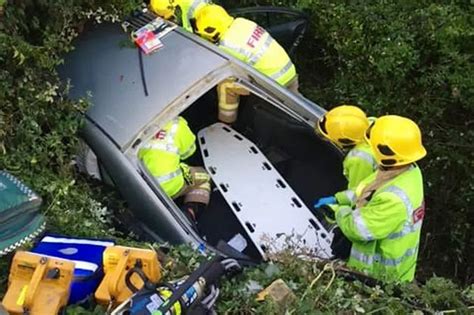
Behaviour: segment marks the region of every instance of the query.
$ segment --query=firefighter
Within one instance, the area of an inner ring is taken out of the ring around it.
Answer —
[[[255,68],[255,69],[271,78],[281,85],[294,92],[298,92],[298,79],[295,67],[285,50],[270,35],[267,31],[252,21],[242,18],[233,18],[220,6],[211,4],[206,6],[197,13],[196,18],[196,33],[208,40],[218,45],[218,47],[231,55]],[[250,94],[247,90],[237,85],[232,78],[222,82],[218,86],[219,120],[228,123],[236,122],[239,103],[239,96]]]
[[[138,156],[143,162],[149,172],[160,185],[166,194],[174,199],[184,195],[184,204],[185,211],[188,216],[195,223],[199,215],[209,202],[210,196],[210,177],[203,167],[191,167],[181,161],[186,159],[193,155],[196,149],[195,141],[196,137],[190,129],[186,120],[180,116],[167,123],[156,135],[155,138],[143,146],[138,152]]]
[[[379,167],[377,171],[366,178],[358,185],[354,192],[356,197],[352,205],[332,205],[337,225],[347,239],[352,242],[348,265],[378,279],[385,281],[412,281],[414,277],[419,246],[421,227],[424,216],[424,204],[423,181],[420,169],[415,163],[426,155],[426,151],[423,146],[419,127],[412,120],[398,116],[389,115],[378,118],[369,130],[366,135],[374,153]]]
[[[313,207],[318,208],[326,204],[350,204],[354,197],[353,191],[361,181],[377,169],[377,163],[369,143],[365,139],[365,133],[369,126],[369,120],[366,115],[360,108],[350,105],[342,105],[334,108],[327,112],[317,123],[317,129],[322,135],[335,144],[345,152],[345,157],[343,161],[343,173],[348,182],[347,189],[332,196],[320,198]]]
[[[181,26],[186,30],[192,33],[194,28],[195,23],[195,19],[197,12],[205,6],[211,3],[210,0],[151,0],[150,3],[151,10],[161,17],[167,20],[171,20],[175,22]]]

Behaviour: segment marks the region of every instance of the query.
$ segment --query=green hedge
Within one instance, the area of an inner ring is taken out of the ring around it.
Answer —
[[[265,4],[269,3],[297,7],[305,10],[312,16],[310,33],[300,47],[296,62],[300,71],[303,93],[327,109],[346,102],[362,106],[371,115],[397,114],[409,116],[421,126],[428,155],[420,164],[424,173],[427,210],[421,245],[421,262],[418,275],[427,277],[433,274],[455,277],[466,283],[474,281],[474,244],[473,225],[474,209],[471,205],[474,199],[474,66],[472,53],[474,49],[474,5],[468,1],[406,1],[398,2],[376,1],[340,1],[336,3],[314,0],[294,1],[240,1],[241,5]],[[238,5],[233,1],[223,1],[230,5]]]

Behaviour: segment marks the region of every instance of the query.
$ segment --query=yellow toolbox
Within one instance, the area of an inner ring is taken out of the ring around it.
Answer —
[[[103,279],[95,293],[95,297],[98,303],[105,306],[117,306],[132,296],[133,292],[127,286],[125,280],[127,272],[133,268],[140,268],[150,281],[156,283],[161,279],[161,274],[160,265],[157,254],[154,250],[141,249],[119,246],[108,247],[104,252],[103,257],[104,270],[105,274]],[[142,280],[137,274],[133,274],[130,279],[131,283],[138,289],[142,288],[144,284]]]
[[[2,303],[6,310],[11,314],[50,315],[57,314],[63,310],[67,304],[70,292],[70,288],[73,278],[75,264],[73,262],[64,260],[21,251],[15,254],[10,271],[8,283],[8,289],[3,299]]]

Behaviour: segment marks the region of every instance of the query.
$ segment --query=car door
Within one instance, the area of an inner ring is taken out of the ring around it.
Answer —
[[[294,53],[296,48],[299,44],[305,33],[309,23],[309,18],[307,14],[301,11],[285,7],[263,6],[254,7],[240,8],[230,10],[230,12],[233,16],[246,18],[251,20],[263,27],[286,49],[290,56]]]

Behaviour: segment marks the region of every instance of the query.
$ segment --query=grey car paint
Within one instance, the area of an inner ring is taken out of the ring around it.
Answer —
[[[69,97],[78,98],[90,93],[92,105],[86,115],[103,129],[122,149],[134,135],[176,97],[200,80],[211,71],[225,64],[227,60],[216,54],[210,54],[206,48],[188,39],[179,32],[172,32],[163,39],[164,46],[158,53],[142,56],[143,64],[143,71],[148,95],[145,95],[144,87],[142,81],[139,60],[139,49],[130,46],[129,36],[124,32],[119,24],[107,24],[95,29],[77,41],[75,50],[68,57],[64,66],[59,70],[62,75],[72,79],[72,86]]]
[[[156,53],[142,57],[143,63],[143,74],[140,68],[138,49],[130,46],[130,40],[119,24],[110,23],[96,27],[77,40],[74,51],[68,55],[63,66],[57,69],[63,78],[70,79],[72,85],[69,96],[76,99],[89,95],[91,106],[86,115],[105,132],[123,150],[137,134],[145,126],[168,105],[211,72],[231,62],[249,74],[252,81],[259,81],[262,88],[268,86],[267,91],[271,91],[284,103],[291,106],[289,102],[282,99],[282,92],[286,97],[295,98],[286,90],[247,65],[225,54],[212,45],[194,35],[181,30],[174,30],[163,38],[164,47]],[[295,107],[299,111],[308,105],[313,108],[303,116],[311,116],[310,112],[317,108],[306,99]]]

